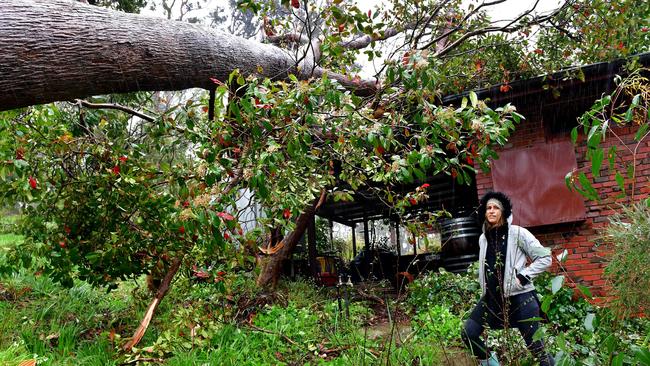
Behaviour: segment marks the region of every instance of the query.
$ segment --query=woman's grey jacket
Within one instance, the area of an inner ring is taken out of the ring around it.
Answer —
[[[503,287],[505,296],[512,296],[531,291],[535,289],[532,280],[551,266],[552,261],[551,254],[551,250],[542,246],[538,240],[526,229],[516,225],[512,225],[512,214],[508,218],[508,226],[507,249]],[[486,226],[484,223],[483,228],[483,233],[479,239],[479,281],[483,296],[486,291],[485,276],[485,262],[487,246],[487,242],[485,234]],[[521,285],[517,277],[517,273],[524,276],[530,281],[525,285]],[[527,266],[527,258],[530,258],[531,263]]]

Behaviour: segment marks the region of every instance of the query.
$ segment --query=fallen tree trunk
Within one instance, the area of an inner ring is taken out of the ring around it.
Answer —
[[[94,95],[140,91],[179,90],[195,87],[210,89],[215,86],[210,78],[225,81],[235,68],[245,75],[258,75],[282,80],[292,73],[302,79],[321,75],[326,72],[319,68],[306,70],[296,63],[297,57],[278,47],[203,28],[197,25],[119,12],[74,1],[58,0],[1,0],[0,8],[0,111],[61,100],[71,100]],[[375,90],[374,82],[359,82],[341,75],[329,75],[360,94],[369,94]]]
[[[325,200],[327,191],[323,190],[319,199],[309,206],[297,217],[295,229],[277,245],[280,246],[277,250],[269,249],[270,255],[263,260],[261,270],[256,283],[260,287],[272,289],[276,286],[282,266],[282,262],[289,257],[295,248],[310,222],[314,218],[315,213]]]
[[[146,331],[153,316],[156,309],[168,291],[172,280],[178,271],[182,262],[182,258],[177,258],[172,261],[171,266],[162,281],[139,326],[130,340],[123,346],[123,350],[128,351],[139,343]]]

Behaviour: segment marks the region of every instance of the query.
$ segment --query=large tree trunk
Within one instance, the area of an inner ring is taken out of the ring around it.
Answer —
[[[314,217],[315,213],[325,200],[326,192],[324,189],[319,199],[305,209],[306,210],[297,217],[295,229],[286,237],[281,242],[282,247],[277,251],[275,251],[262,262],[262,268],[257,280],[257,286],[272,289],[276,286],[282,266],[282,262],[289,257],[295,248],[300,238],[301,238],[309,224]]]
[[[295,57],[275,46],[244,39],[220,32],[204,29],[197,25],[147,17],[114,11],[69,0],[0,0],[0,110],[4,110],[60,100],[68,100],[101,94],[163,90],[179,90],[193,87],[208,88],[213,86],[210,77],[225,81],[236,67],[245,75],[257,74],[274,78],[285,78],[291,72],[304,79],[324,73],[322,69],[310,70],[296,68]],[[351,81],[339,75],[330,76],[365,94],[375,86]]]

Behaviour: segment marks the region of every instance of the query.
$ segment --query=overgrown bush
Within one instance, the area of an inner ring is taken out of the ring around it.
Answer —
[[[480,290],[475,268],[473,265],[466,274],[456,274],[442,270],[438,273],[430,273],[419,278],[409,285],[409,294],[408,303],[415,308],[418,313],[422,309],[427,309],[437,305],[445,306],[450,309],[451,313],[460,316],[471,309],[479,299],[480,295]]]
[[[613,246],[610,261],[606,268],[605,274],[610,281],[611,288],[610,293],[612,297],[612,308],[618,310],[618,315],[626,317],[650,311],[650,248],[650,207],[643,203],[638,203],[629,207],[623,207],[621,211],[611,217],[610,224],[605,231],[607,238]]]
[[[462,320],[459,316],[452,313],[447,305],[436,305],[421,310],[413,317],[412,324],[417,336],[445,344],[452,343],[458,343],[460,330],[462,325]]]

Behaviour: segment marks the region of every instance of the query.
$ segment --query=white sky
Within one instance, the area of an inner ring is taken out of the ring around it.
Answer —
[[[533,0],[509,0],[503,3],[489,7],[491,16],[496,20],[508,20],[520,14],[531,7],[537,1]],[[227,6],[228,2],[223,0],[207,0],[202,6],[203,9],[192,12],[189,16],[194,16],[201,17],[206,15],[218,5]],[[562,0],[539,0],[537,7],[537,14],[546,12],[559,6]],[[381,0],[365,0],[357,2],[359,8],[365,11],[373,8],[378,4],[385,3]],[[142,14],[155,17],[164,17],[162,6],[159,5],[155,11],[150,10],[149,7],[143,9]],[[467,5],[471,3],[478,4],[483,1],[471,0],[464,0]],[[176,4],[175,8],[177,16],[180,4]]]

